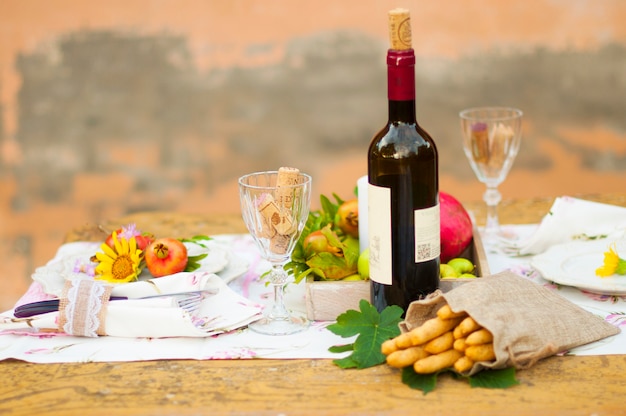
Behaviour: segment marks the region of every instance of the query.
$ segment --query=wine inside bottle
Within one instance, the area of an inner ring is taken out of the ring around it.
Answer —
[[[417,123],[415,95],[415,55],[411,47],[409,11],[393,9],[390,13],[391,48],[387,54],[388,76],[388,123],[372,139],[368,153],[368,219],[370,260],[371,302],[380,312],[388,305],[398,305],[405,310],[412,301],[423,298],[437,289],[439,284],[439,265],[440,243],[438,181],[438,156],[435,144],[430,135]]]

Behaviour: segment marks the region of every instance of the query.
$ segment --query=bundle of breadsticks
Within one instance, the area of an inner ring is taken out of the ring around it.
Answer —
[[[382,351],[386,356],[386,361],[391,367],[402,368],[412,365],[417,374],[429,374],[451,367],[459,373],[464,373],[470,370],[475,362],[490,361],[495,360],[495,356],[492,333],[478,324],[474,319],[465,312],[453,312],[449,305],[445,304],[436,311],[437,316],[426,321],[421,325],[413,329],[383,343]]]
[[[558,294],[558,290],[538,284],[508,271],[476,279],[447,292],[438,291],[423,300],[412,302],[406,312],[405,320],[399,324],[402,334],[383,343],[381,349],[389,365],[398,368],[412,366],[416,373],[427,374],[450,368],[464,375],[472,375],[484,369],[498,369],[510,367],[521,369],[530,367],[543,358],[567,351],[572,348],[618,334],[620,330],[597,316],[581,308]]]

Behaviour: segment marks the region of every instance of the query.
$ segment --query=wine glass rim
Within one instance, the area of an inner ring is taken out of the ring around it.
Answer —
[[[474,107],[465,109],[459,112],[459,116],[464,119],[477,121],[482,120],[500,121],[520,118],[523,116],[523,112],[519,109],[513,107],[501,106],[485,106],[483,107]]]
[[[239,177],[238,182],[241,186],[245,186],[249,188],[256,189],[270,189],[275,188],[275,186],[261,185],[257,185],[246,183],[246,179],[254,176],[271,175],[277,175],[279,171],[274,170],[270,171],[261,171],[249,173]],[[312,177],[307,174],[302,172],[298,172],[299,176],[305,179],[301,182],[297,184],[280,185],[287,188],[290,187],[294,188],[301,187],[312,182]]]

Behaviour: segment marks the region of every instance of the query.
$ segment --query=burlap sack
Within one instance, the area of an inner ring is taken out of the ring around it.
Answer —
[[[541,359],[567,350],[571,348],[602,339],[620,332],[618,328],[572,303],[553,291],[509,272],[503,272],[498,274],[478,279],[460,286],[446,293],[437,291],[426,299],[411,303],[407,311],[405,319],[399,326],[403,332],[409,331],[436,315],[436,311],[447,302],[453,311],[458,312],[465,311],[479,324],[491,331],[494,337],[495,362],[486,362],[476,363],[468,374],[473,374],[485,368],[504,368],[512,366],[519,369],[528,368]]]

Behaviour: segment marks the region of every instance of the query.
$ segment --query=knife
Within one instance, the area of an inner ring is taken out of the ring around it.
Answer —
[[[38,301],[21,305],[14,309],[14,316],[17,318],[25,318],[41,314],[57,311],[59,310],[60,299],[56,298],[46,300]],[[214,295],[218,293],[219,289],[209,289],[207,290],[202,290],[185,292],[181,292],[164,294],[147,296],[136,298],[132,298],[116,296],[111,296],[109,300],[115,301],[116,300],[141,299],[164,297],[197,293]]]

